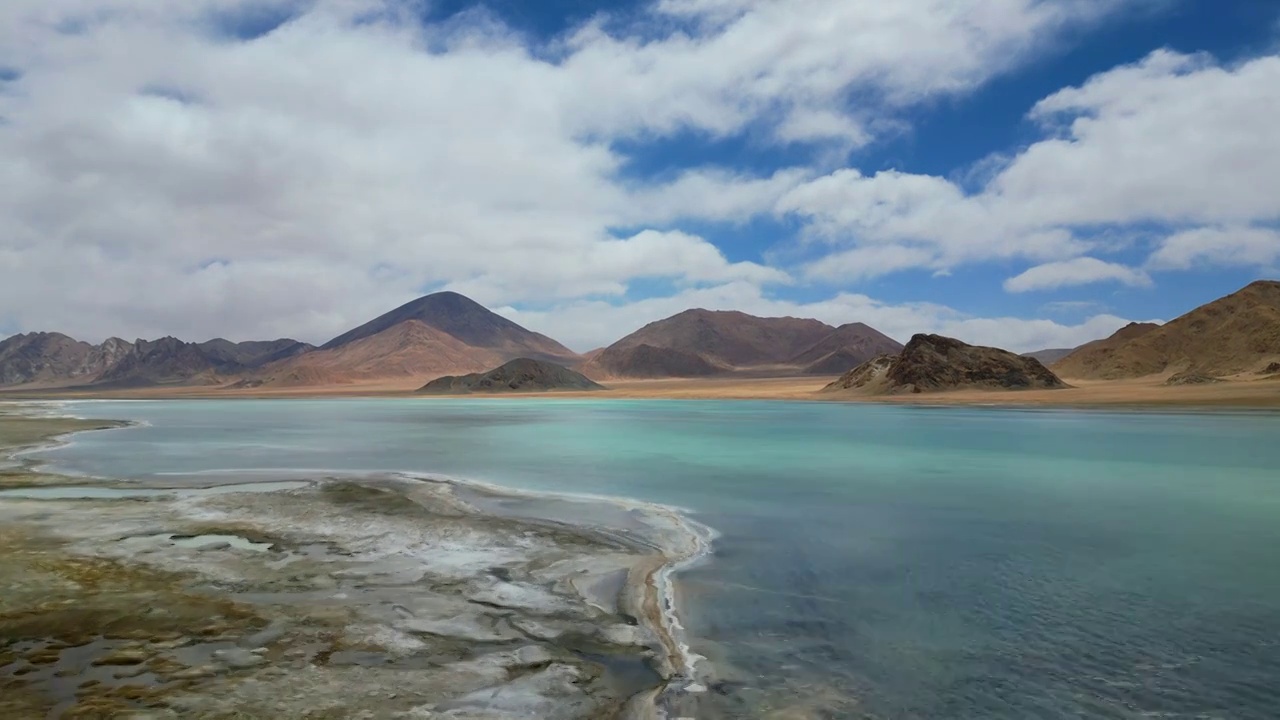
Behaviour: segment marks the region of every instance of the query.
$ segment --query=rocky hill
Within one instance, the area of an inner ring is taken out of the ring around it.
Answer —
[[[154,341],[138,340],[123,357],[88,384],[103,387],[132,387],[180,384],[214,384],[219,382],[219,370],[231,374],[242,371],[243,367],[234,363],[223,363],[205,354],[198,344],[184,342],[174,337],[165,337]]]
[[[201,351],[214,362],[230,365],[236,365],[248,368],[255,368],[305,353],[315,349],[313,345],[286,338],[270,341],[249,341],[237,343],[219,338],[198,344]]]
[[[944,336],[920,334],[913,337],[898,356],[880,356],[852,370],[825,388],[824,392],[858,392],[864,394],[922,393],[964,389],[1000,389],[1004,390],[1055,389],[1068,387],[1037,360],[996,348],[973,346]]]
[[[95,371],[92,355],[95,346],[74,339],[61,333],[40,332],[15,335],[0,342],[0,385],[47,384],[74,378],[91,377]]]
[[[817,375],[841,374],[877,356],[899,352],[904,348],[901,343],[862,323],[849,323],[836,328],[811,347],[789,359],[788,364],[801,368],[804,374]]]
[[[1204,305],[1161,326],[1131,326],[1104,341],[1084,346],[1054,366],[1054,370],[1063,377],[1087,379],[1120,379],[1159,375],[1183,374],[1187,376],[1220,377],[1243,374],[1264,375],[1268,364],[1280,360],[1280,281],[1257,281],[1232,294]]]
[[[425,394],[513,393],[524,392],[599,391],[605,388],[577,372],[556,364],[521,357],[489,371],[461,376],[445,376],[429,382],[417,392]]]
[[[691,378],[711,376],[729,371],[729,367],[713,364],[698,354],[670,348],[658,347],[646,344],[606,349],[579,367],[585,375],[601,378]]]
[[[836,328],[814,319],[758,317],[735,311],[712,311],[695,308],[649,324],[609,346],[582,364],[579,369],[587,375],[598,378],[695,377],[746,370],[764,371],[774,374],[837,374],[878,353],[900,349],[896,342],[863,324],[855,323]]]
[[[1093,341],[1074,349],[1058,360],[1047,363],[1057,372],[1067,377],[1086,378],[1091,377],[1109,363],[1116,350],[1129,342],[1159,328],[1159,324],[1149,323],[1130,323],[1109,337]]]
[[[1074,352],[1077,348],[1050,348],[1025,353],[1021,353],[1021,356],[1034,358],[1043,364],[1049,366],[1061,360]]]

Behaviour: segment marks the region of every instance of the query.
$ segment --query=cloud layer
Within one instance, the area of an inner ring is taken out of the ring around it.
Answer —
[[[1162,52],[1047,97],[1029,111],[1044,137],[1008,159],[976,194],[943,177],[829,166],[829,159],[875,143],[886,126],[898,132],[913,109],[967,93],[1034,57],[1059,34],[1097,22],[1125,5],[1121,0],[847,0],[660,0],[632,17],[599,17],[550,40],[522,36],[483,11],[428,25],[398,0],[67,0],[8,0],[0,15],[0,328],[59,330],[92,340],[107,335],[324,339],[428,290],[454,288],[585,350],[657,317],[698,304],[870,323],[898,336],[933,329],[1022,349],[1087,340],[1123,323],[1107,314],[1071,327],[1048,321],[971,318],[942,304],[882,304],[856,291],[864,279],[909,269],[942,271],[990,261],[1027,265],[1005,283],[1012,293],[1109,280],[1142,287],[1153,274],[1204,263],[1263,265],[1276,263],[1280,138],[1270,127],[1280,105],[1280,57],[1264,57],[1226,68],[1209,58]],[[651,178],[629,172],[630,162],[654,142],[743,138],[799,159],[772,170],[692,165]],[[706,226],[737,227],[756,216],[796,228],[775,253],[738,253],[703,238]],[[1167,230],[1141,269],[1111,258],[1093,230],[1142,223]],[[828,287],[829,301],[777,302],[777,289]]]

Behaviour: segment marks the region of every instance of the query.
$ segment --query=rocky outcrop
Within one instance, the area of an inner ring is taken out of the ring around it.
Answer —
[[[445,376],[429,382],[417,392],[424,394],[516,393],[523,392],[596,391],[606,389],[580,373],[555,364],[521,357],[489,371],[461,376]]]
[[[915,335],[899,355],[878,357],[854,369],[825,388],[826,392],[858,391],[869,394],[921,393],[965,389],[1021,390],[1036,389],[1060,389],[1068,386],[1036,359],[1017,355],[1002,349],[969,345],[958,340],[937,335]]]

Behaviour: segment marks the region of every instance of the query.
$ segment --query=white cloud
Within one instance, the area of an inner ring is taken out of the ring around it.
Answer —
[[[1123,0],[1044,2],[1037,0],[847,0],[665,0],[633,19],[603,18],[541,46],[489,18],[425,28],[407,21],[412,5],[386,0],[8,0],[0,4],[0,63],[22,73],[0,97],[0,300],[20,329],[57,328],[92,340],[107,334],[253,337],[288,333],[319,341],[434,286],[466,288],[488,303],[543,303],[624,292],[636,279],[658,277],[684,288],[710,284],[787,282],[787,273],[755,263],[729,262],[715,246],[673,225],[688,220],[733,221],[770,209],[810,173],[802,168],[760,177],[731,168],[690,168],[663,182],[622,180],[627,159],[614,142],[690,132],[699,137],[749,133],[760,142],[831,142],[844,148],[871,140],[867,128],[920,101],[969,90],[1042,50],[1045,36],[1097,18]],[[245,42],[225,33],[239,21],[276,12],[291,19],[272,32]],[[862,94],[882,98],[873,105],[850,104]]]
[[[1149,259],[1148,265],[1154,269],[1169,270],[1184,270],[1204,265],[1262,267],[1272,267],[1280,261],[1280,231],[1266,228],[1242,227],[1206,227],[1180,232],[1167,237]]]
[[[1227,68],[1205,56],[1159,51],[1138,63],[1099,74],[1080,87],[1057,92],[1035,105],[1030,116],[1043,124],[1049,136],[1010,158],[999,156],[989,165],[1000,168],[981,191],[971,194],[945,178],[888,171],[868,177],[848,168],[803,184],[781,198],[776,212],[803,217],[812,236],[839,247],[903,247],[895,257],[915,257],[920,268],[947,269],[967,263],[1013,258],[1055,263],[1080,258],[1091,251],[1114,251],[1129,229],[1147,224],[1177,228],[1190,224],[1236,227],[1272,223],[1280,217],[1280,135],[1273,127],[1280,112],[1280,56],[1264,56]],[[1190,244],[1218,243],[1219,251],[1207,250],[1194,256],[1238,264],[1272,263],[1268,231],[1232,231],[1233,240],[1216,231],[1195,231],[1192,236],[1171,238],[1153,260],[1153,268],[1185,262]],[[1079,279],[1104,272],[1096,262],[1051,266],[1059,276],[1069,268]],[[1145,282],[1143,277],[1110,264],[1105,276],[1132,284]],[[1042,269],[1025,281],[1012,282],[1011,290],[1050,272]],[[890,263],[885,271],[905,268]]]
[[[927,249],[902,245],[877,245],[857,248],[828,255],[805,266],[804,270],[807,277],[830,281],[854,281],[882,275],[901,270],[928,266],[936,259],[936,255]]]
[[[1110,263],[1090,257],[1081,257],[1070,260],[1043,264],[1031,268],[1018,275],[1006,280],[1003,285],[1006,291],[1016,293],[1053,289],[1104,282],[1118,282],[1125,285],[1145,287],[1152,284],[1150,277],[1144,272],[1120,264]]]
[[[816,318],[833,325],[861,321],[904,343],[915,333],[938,333],[975,344],[988,345],[1023,352],[1050,347],[1073,347],[1111,334],[1130,321],[1110,314],[1099,314],[1072,326],[1049,320],[1031,320],[1009,317],[982,318],[970,316],[946,306],[930,303],[887,304],[861,294],[841,293],[829,299],[813,302],[793,302],[767,297],[751,284],[740,282],[683,291],[671,296],[618,304],[601,301],[572,301],[537,311],[502,308],[499,312],[526,326],[559,339],[575,349],[583,351],[602,346],[653,321],[692,307],[720,310],[739,310],[761,316],[788,316]]]

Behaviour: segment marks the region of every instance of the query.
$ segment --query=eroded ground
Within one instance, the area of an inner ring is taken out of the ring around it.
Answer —
[[[183,493],[111,500],[35,500],[0,493],[0,718],[585,718],[650,716],[654,690],[671,671],[665,646],[646,618],[654,599],[642,590],[664,558],[641,543],[557,522],[480,515],[449,483],[388,477],[323,481],[276,492]],[[30,486],[53,481],[33,467],[21,465],[6,471],[6,486]],[[11,447],[17,434],[37,443],[30,426],[2,438]]]

